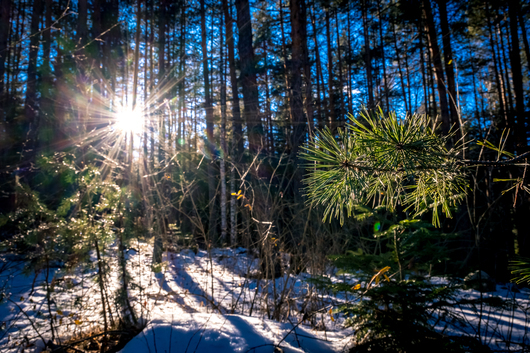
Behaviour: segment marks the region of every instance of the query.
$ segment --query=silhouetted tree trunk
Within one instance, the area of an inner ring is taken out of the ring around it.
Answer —
[[[270,82],[269,68],[268,55],[264,55],[265,75],[265,104],[266,106],[265,110],[266,120],[266,147],[269,154],[274,154],[273,124],[271,115],[272,113],[271,105]],[[264,52],[268,54],[268,42],[264,40]]]
[[[337,52],[339,76],[339,91],[338,89],[339,103],[340,115],[338,119],[339,121],[339,125],[342,125],[345,117],[345,113],[343,93],[344,86],[343,73],[342,57],[341,53],[340,36],[340,26],[338,17],[338,13],[336,11],[335,15],[337,43]]]
[[[319,128],[321,129],[325,127],[326,117],[323,115],[322,106],[327,107],[325,92],[325,85],[323,77],[321,60],[320,57],[320,52],[317,37],[317,29],[314,12],[311,8],[310,13],[313,30],[313,38],[315,49],[316,72],[317,74],[316,80],[317,84],[317,95],[318,99],[317,103],[318,121]]]
[[[24,107],[25,120],[27,128],[24,129],[27,134],[28,150],[33,157],[36,152],[37,136],[39,121],[37,94],[37,67],[40,35],[39,30],[43,9],[42,0],[35,0],[33,3],[33,10],[31,18],[30,30],[31,34],[28,58],[28,62],[26,88],[25,109]]]
[[[6,59],[9,53],[8,48],[8,41],[10,33],[9,29],[10,27],[11,5],[11,0],[1,0],[0,3],[0,122],[4,122],[4,107],[7,102],[5,98],[5,74]]]
[[[507,127],[509,123],[507,115],[505,97],[503,81],[502,77],[499,71],[499,65],[497,57],[497,52],[495,49],[495,45],[493,33],[493,27],[491,22],[489,8],[489,4],[485,3],[486,16],[488,24],[487,25],[488,30],[491,53],[493,62],[494,76],[495,81],[497,88],[498,97],[499,101],[500,113],[504,120]]]
[[[283,75],[285,83],[286,95],[287,106],[289,107],[288,114],[289,112],[289,121],[293,122],[293,114],[292,109],[293,105],[291,103],[292,98],[292,94],[288,64],[284,26],[283,5],[283,1],[279,0],[279,13],[281,41],[281,50],[284,73]],[[288,149],[292,148],[291,147],[291,131],[286,128],[285,136],[286,142]]]
[[[525,51],[526,57],[527,59],[528,71],[530,74],[530,47],[527,34],[525,23],[522,15],[522,11],[519,11],[518,14],[519,25],[520,25],[522,31],[522,35]]]
[[[428,88],[425,70],[425,64],[423,40],[423,34],[421,29],[422,27],[420,22],[418,35],[419,45],[420,63],[421,69],[422,83],[424,96],[425,114],[429,114]]]
[[[447,134],[451,127],[447,97],[446,84],[444,80],[444,76],[439,47],[437,40],[437,35],[434,22],[430,0],[422,0],[423,8],[423,14],[425,21],[426,30],[428,37],[429,43],[437,84],[437,89],[439,94],[442,124],[442,133]]]
[[[244,109],[243,114],[247,127],[249,147],[251,153],[256,153],[261,147],[262,143],[261,139],[263,131],[258,108],[259,99],[256,75],[254,52],[252,38],[252,27],[249,4],[249,0],[235,0],[237,12],[237,25],[239,33],[239,38],[238,45],[240,61],[240,80],[243,92],[243,97]]]
[[[504,38],[505,38],[504,34],[503,34],[501,25],[497,22],[497,34],[498,38],[496,41],[496,43],[499,47],[498,51],[500,59],[499,59],[501,71],[501,76],[503,77],[505,89],[505,93],[507,94],[507,109],[510,114],[513,114],[514,108],[515,108],[512,89],[512,84],[509,73],[508,64],[508,59],[506,55],[506,47]],[[515,129],[515,125],[511,125],[512,130]],[[506,37],[510,34],[506,33]],[[510,124],[515,123],[514,121]],[[508,22],[507,20],[503,22]]]
[[[373,82],[372,74],[371,51],[369,32],[368,23],[368,16],[367,1],[363,0],[361,5],[362,9],[363,32],[364,42],[364,58],[366,73],[367,84],[368,100],[368,108],[370,109],[374,108]]]
[[[214,242],[216,241],[216,220],[217,222],[215,202],[216,194],[215,171],[213,162],[215,159],[215,152],[213,149],[215,145],[215,141],[213,132],[214,126],[213,108],[211,98],[210,90],[209,63],[207,47],[206,12],[204,0],[200,0],[201,12],[201,27],[202,41],[201,43],[203,55],[202,59],[203,69],[203,74],[205,97],[206,129],[206,140],[205,147],[212,156],[212,160],[208,164],[208,186],[210,203],[209,204],[209,226],[208,230],[209,236],[209,241]]]
[[[400,84],[406,113],[407,112],[409,112],[410,108],[408,104],[405,79],[403,73],[401,61],[401,53],[399,49],[397,35],[396,31],[395,26],[396,25],[392,24],[392,29],[394,41],[394,45],[396,54],[396,59],[398,66],[398,71],[400,79]]]
[[[230,75],[230,80],[232,92],[232,133],[233,131],[232,142],[233,146],[231,152],[233,164],[231,167],[230,186],[231,197],[230,201],[230,245],[234,247],[237,242],[237,216],[235,180],[235,164],[241,158],[243,151],[243,143],[239,96],[238,91],[238,84],[235,61],[233,33],[233,20],[230,14],[227,0],[222,0],[222,5],[225,18],[226,36],[227,40],[228,60]]]
[[[451,123],[459,126],[459,120],[457,108],[457,96],[455,78],[454,65],[451,41],[451,33],[448,22],[447,5],[447,0],[437,0],[439,6],[440,16],[440,24],[442,32],[442,38],[444,58],[445,70],[447,78],[447,88],[449,95],[449,104],[451,116]]]
[[[138,76],[139,68],[139,50],[140,44],[141,22],[141,7],[142,1],[138,0],[137,6],[136,17],[136,23],[135,44],[133,68],[133,81],[132,92],[133,96],[132,101],[132,108],[134,111],[137,107]],[[134,140],[133,131],[130,131],[129,138],[129,150],[128,154],[129,158],[129,182],[133,181],[132,180],[133,156],[133,146]]]
[[[302,145],[305,132],[305,120],[302,99],[302,64],[304,61],[302,22],[300,15],[300,2],[305,0],[290,0],[291,37],[292,39],[292,51],[290,69],[291,98],[292,128],[291,157],[293,161],[297,161],[297,154],[300,147]]]
[[[238,90],[238,82],[236,70],[234,47],[233,26],[233,20],[230,14],[227,0],[222,0],[223,11],[226,19],[225,22],[227,43],[228,55],[228,60],[230,75],[230,81],[232,89],[232,112],[233,142],[233,154],[238,160],[243,152],[242,122],[241,121],[240,104]]]
[[[516,120],[515,124],[516,128],[515,131],[516,147],[519,155],[527,150],[527,134],[525,124],[525,109],[524,102],[525,98],[523,88],[523,78],[520,54],[519,36],[517,22],[518,22],[517,15],[520,10],[519,1],[517,0],[510,0],[508,3],[510,32],[511,40],[510,55],[510,60],[515,97],[515,106]]]
[[[383,21],[382,19],[380,2],[378,0],[377,5],[379,24],[378,29],[379,27],[379,33],[381,50],[383,74],[383,86],[385,102],[386,111],[390,111],[389,100],[389,91],[387,79],[386,65],[385,54],[385,46],[383,32]],[[423,59],[423,53],[420,49],[421,59]],[[420,36],[420,47],[421,49],[421,34]],[[425,99],[427,99],[426,94],[424,91]],[[423,60],[422,61],[421,61],[423,70]],[[424,87],[425,89],[425,84]]]
[[[304,101],[304,105],[308,124],[308,128],[311,135],[312,126],[314,123],[313,119],[314,114],[313,93],[311,73],[311,63],[309,59],[309,55],[307,33],[307,5],[305,0],[300,0],[300,25],[301,29],[300,31],[302,46],[303,69],[304,73],[305,94]]]
[[[223,246],[226,242],[227,230],[227,206],[226,183],[226,166],[225,159],[227,158],[226,137],[226,132],[227,112],[226,105],[227,101],[226,86],[225,64],[224,57],[224,46],[223,25],[223,21],[227,20],[225,16],[221,13],[220,29],[219,27],[220,35],[220,95],[221,113],[220,136],[221,153],[220,162],[220,172],[221,194],[220,200],[221,218],[221,235],[220,239]]]
[[[335,103],[335,95],[333,89],[334,86],[333,81],[333,67],[332,46],[330,24],[330,8],[325,8],[325,23],[326,29],[327,49],[328,71],[328,95],[329,99],[328,104],[329,116],[328,120],[329,122],[329,126],[332,130],[336,128]]]

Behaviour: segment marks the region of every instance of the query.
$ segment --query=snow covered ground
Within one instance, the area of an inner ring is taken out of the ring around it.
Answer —
[[[210,252],[185,250],[176,253],[168,252],[164,254],[163,265],[158,273],[151,272],[152,245],[138,242],[127,252],[128,270],[131,276],[130,297],[136,312],[146,324],[145,329],[122,349],[123,353],[147,352],[151,353],[178,352],[274,352],[276,346],[285,352],[340,352],[348,349],[353,331],[343,327],[344,318],[328,311],[351,298],[318,290],[305,280],[311,277],[308,273],[285,275],[273,281],[257,279],[256,270],[259,261],[244,249],[215,249]],[[60,270],[27,275],[22,274],[23,263],[1,258],[0,287],[8,296],[0,303],[0,352],[40,352],[51,335],[50,322],[45,318],[51,313],[54,318],[54,334],[63,341],[101,329],[103,322],[101,314],[101,297],[96,279],[97,272],[95,268],[73,274],[64,273]],[[465,330],[471,334],[477,334],[494,349],[521,351],[520,343],[530,344],[529,327],[529,291],[513,292],[510,286],[497,285],[497,292],[483,294],[487,296],[495,295],[508,299],[508,305],[501,310],[488,307],[461,306],[457,309],[469,324]],[[114,270],[106,290],[110,296],[120,285]],[[46,299],[46,278],[54,286],[50,308]],[[463,328],[439,325],[440,330],[462,335]],[[477,298],[481,293],[471,290],[459,292],[460,297]],[[327,274],[334,281],[338,280],[331,271]]]

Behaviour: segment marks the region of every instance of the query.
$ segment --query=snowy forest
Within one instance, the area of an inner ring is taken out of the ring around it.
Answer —
[[[530,348],[530,148],[529,144],[530,116],[530,1],[517,0],[0,0],[0,351],[5,352],[351,352],[527,352]]]

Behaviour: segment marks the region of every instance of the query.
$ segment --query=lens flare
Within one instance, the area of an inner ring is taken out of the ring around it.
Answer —
[[[120,109],[116,115],[116,121],[115,126],[117,130],[127,133],[131,133],[135,135],[139,134],[143,131],[145,120],[145,116],[140,109],[134,109],[125,107],[125,108]]]

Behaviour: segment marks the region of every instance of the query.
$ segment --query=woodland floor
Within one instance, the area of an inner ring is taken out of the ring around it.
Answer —
[[[145,328],[121,349],[123,353],[146,352],[152,353],[173,352],[274,352],[276,346],[285,352],[346,352],[351,345],[352,329],[343,327],[345,318],[338,314],[331,314],[328,310],[352,299],[344,293],[333,293],[317,289],[306,280],[312,276],[306,271],[298,275],[288,274],[274,280],[257,280],[258,260],[245,249],[215,249],[210,252],[185,250],[165,253],[161,270],[157,274],[151,271],[152,245],[138,242],[127,254],[131,281],[129,297]],[[3,268],[0,285],[8,295],[0,304],[0,345],[2,352],[41,352],[51,333],[49,321],[45,317],[48,312],[45,287],[46,272],[23,274],[24,263],[6,255],[2,259]],[[468,324],[466,328],[440,320],[436,328],[447,334],[478,336],[479,320],[481,341],[497,351],[523,351],[522,345],[530,345],[530,290],[513,291],[510,285],[497,284],[497,292],[484,293],[483,296],[498,296],[504,298],[507,304],[504,309],[470,306],[455,308]],[[54,278],[51,311],[55,318],[54,328],[60,345],[102,331],[101,302],[94,268],[65,274],[60,268],[48,273],[48,279]],[[98,350],[99,343],[96,339],[79,342],[74,347],[79,351]],[[336,269],[329,267],[322,274],[334,281],[350,281],[356,283],[355,277],[336,276]],[[108,293],[115,292],[119,285],[119,279],[114,270],[109,279]],[[460,290],[458,296],[476,299],[481,294],[473,290]],[[441,278],[431,278],[433,282],[447,282]],[[117,314],[112,312],[114,322]]]

